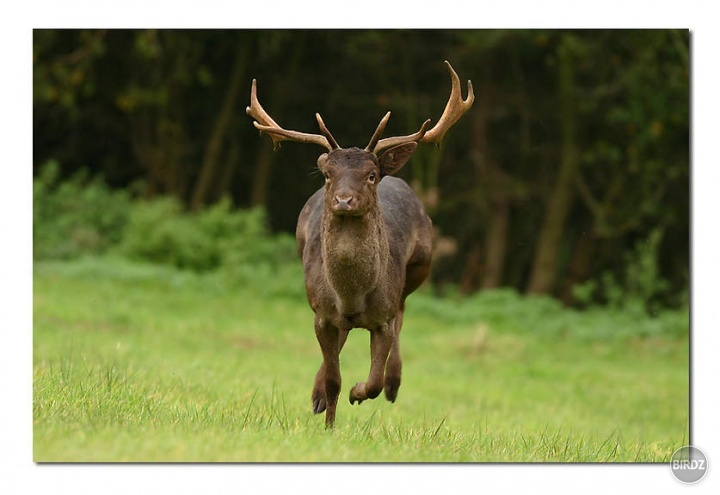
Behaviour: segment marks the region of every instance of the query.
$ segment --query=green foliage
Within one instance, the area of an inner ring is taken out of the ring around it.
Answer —
[[[112,191],[102,182],[96,179],[89,179],[87,173],[81,172],[64,181],[59,180],[59,164],[54,161],[48,161],[43,167],[33,183],[33,255],[35,259],[47,258],[62,259],[74,258],[83,254],[98,254],[106,252],[119,242],[130,212],[130,196],[124,191]]]
[[[292,237],[285,234],[275,236],[270,234],[265,210],[261,208],[255,208],[236,211],[232,210],[230,202],[227,198],[195,215],[199,228],[213,239],[222,255],[226,266],[235,265],[250,265],[265,264],[276,266],[287,262],[289,258],[297,258],[297,250],[295,241]]]
[[[634,251],[627,255],[628,259],[626,274],[627,298],[634,303],[642,304],[651,311],[656,297],[663,294],[669,287],[668,282],[662,278],[658,261],[660,245],[663,235],[662,230],[656,228],[649,233],[647,238],[636,243]]]
[[[173,198],[163,198],[158,200],[137,202],[133,207],[132,214],[118,252],[133,259],[201,272],[215,271],[223,283],[230,285],[256,285],[259,292],[280,293],[299,295],[303,292],[302,277],[294,238],[286,234],[270,235],[266,215],[263,209],[233,210],[229,200],[224,200],[211,207],[196,213],[184,212],[180,203]]]
[[[657,315],[662,307],[660,299],[669,290],[669,284],[662,276],[659,265],[659,251],[663,236],[663,230],[656,228],[651,231],[646,238],[636,242],[634,250],[625,255],[624,272],[620,278],[608,271],[603,273],[598,280],[593,279],[573,287],[573,294],[578,301],[586,305],[591,305],[598,300],[604,301],[610,308],[628,311],[634,313]]]
[[[34,66],[33,75],[33,96],[35,101],[59,105],[72,117],[77,117],[78,104],[82,99],[94,95],[96,87],[92,72],[93,64],[104,55],[106,30],[94,30],[78,31],[34,30],[33,55]]]
[[[227,286],[255,286],[258,293],[301,296],[304,290],[302,274],[294,238],[287,234],[270,234],[266,213],[262,208],[235,210],[228,199],[195,213],[188,213],[176,198],[161,197],[151,200],[132,199],[126,190],[111,191],[100,179],[88,179],[84,172],[64,181],[59,181],[59,166],[51,160],[34,181],[34,259],[66,259],[89,255],[114,254],[134,260],[204,273],[210,273]]]
[[[183,214],[182,207],[178,201],[172,198],[162,198],[151,201],[139,201],[134,206],[120,248],[120,252],[133,259],[172,265],[177,267],[202,271],[217,268],[221,263],[221,255],[219,247],[213,242],[213,238],[189,215]]]
[[[426,292],[413,297],[412,309],[442,321],[447,325],[466,326],[478,321],[483,321],[491,328],[501,328],[518,334],[531,334],[553,339],[558,338],[586,341],[625,341],[630,338],[687,338],[689,331],[689,313],[687,307],[671,310],[657,310],[650,316],[643,308],[632,304],[607,307],[593,306],[585,310],[566,308],[558,301],[548,296],[523,296],[512,289],[498,289],[481,292],[466,298],[442,298],[432,297]]]

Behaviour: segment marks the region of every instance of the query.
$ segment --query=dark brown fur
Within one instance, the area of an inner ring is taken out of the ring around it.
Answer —
[[[351,328],[367,328],[371,334],[371,368],[367,381],[353,386],[350,392],[351,404],[377,397],[384,388],[387,399],[394,402],[400,385],[402,365],[399,350],[399,338],[406,297],[421,285],[429,272],[432,250],[432,225],[420,201],[404,181],[390,176],[405,164],[416,147],[415,142],[390,149],[378,159],[373,153],[355,148],[334,150],[319,157],[318,166],[327,177],[326,184],[308,200],[299,217],[296,233],[299,252],[303,262],[308,300],[315,314],[315,331],[323,353],[323,362],[316,376],[312,397],[314,413],[326,412],[326,425],[333,425],[341,383],[339,353]]]

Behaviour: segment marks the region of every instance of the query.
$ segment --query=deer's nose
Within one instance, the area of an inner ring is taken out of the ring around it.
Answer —
[[[335,197],[336,206],[335,204],[336,209],[342,210],[346,210],[350,209],[354,206],[353,204],[354,196],[350,195],[345,196],[337,195]]]

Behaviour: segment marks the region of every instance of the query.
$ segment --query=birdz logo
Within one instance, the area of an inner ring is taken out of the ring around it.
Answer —
[[[704,453],[698,448],[691,446],[684,446],[676,451],[672,456],[670,464],[673,475],[680,481],[687,483],[694,483],[703,478],[708,469],[707,459]]]

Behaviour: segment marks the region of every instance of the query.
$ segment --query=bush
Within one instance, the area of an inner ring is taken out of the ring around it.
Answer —
[[[185,213],[178,201],[169,197],[156,200],[135,203],[119,249],[122,254],[133,259],[171,265],[196,271],[210,271],[221,267],[229,279],[242,283],[263,273],[271,277],[278,271],[280,266],[297,260],[295,241],[290,235],[270,235],[264,209],[233,210],[229,200],[224,200],[211,207],[196,213]]]
[[[166,197],[149,200],[132,199],[128,191],[112,191],[99,179],[89,179],[85,173],[78,174],[68,180],[60,181],[58,163],[49,161],[34,180],[33,250],[35,259],[68,259],[88,255],[112,253],[131,259],[200,272],[217,272],[225,284],[252,286],[266,292],[299,295],[303,293],[302,273],[293,236],[286,234],[271,235],[264,209],[235,210],[227,199],[196,213],[187,213],[177,199]]]
[[[85,172],[80,172],[68,180],[59,182],[59,167],[56,161],[50,161],[44,165],[33,183],[33,255],[35,259],[64,259],[75,258],[83,254],[101,254],[120,242],[123,230],[130,214],[130,196],[124,191],[112,191],[102,182],[96,179],[89,179]]]
[[[625,255],[624,273],[619,277],[610,272],[605,272],[597,279],[592,279],[573,287],[573,294],[578,303],[591,308],[596,300],[603,301],[609,308],[656,315],[664,306],[661,302],[670,288],[669,282],[661,277],[659,262],[659,254],[663,233],[662,229],[656,228],[648,233],[647,237],[637,242],[633,250]],[[687,306],[686,301],[682,300],[680,306]]]
[[[118,251],[132,259],[164,264],[201,271],[217,268],[221,262],[220,250],[213,242],[212,237],[205,232],[191,216],[183,213],[180,203],[173,198],[161,198],[151,201],[138,201],[134,205]]]

